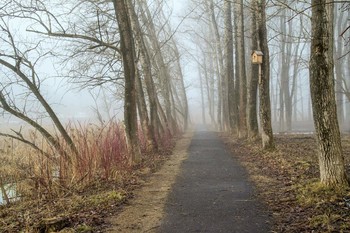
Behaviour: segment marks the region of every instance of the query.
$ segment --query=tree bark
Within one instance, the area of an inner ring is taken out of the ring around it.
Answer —
[[[208,110],[211,122],[213,125],[217,126],[217,124],[215,118],[215,104],[214,95],[215,97],[214,86],[215,81],[214,78],[215,76],[213,70],[213,63],[211,59],[208,62],[208,59],[206,59],[206,54],[203,50],[202,52],[203,56],[203,70],[205,82],[206,90],[207,90],[208,104]]]
[[[154,57],[159,69],[159,75],[161,86],[161,92],[164,98],[165,104],[165,111],[166,117],[165,122],[170,133],[173,134],[176,128],[176,123],[172,114],[173,111],[171,91],[171,78],[169,72],[168,66],[165,62],[160,43],[158,39],[157,34],[152,18],[151,14],[148,8],[147,1],[143,0],[140,3],[142,7],[141,17],[146,26],[147,33],[152,47],[154,51]]]
[[[209,6],[207,6],[207,11],[208,9],[211,24],[211,28],[214,38],[216,59],[217,65],[217,75],[220,83],[219,85],[219,91],[218,96],[219,100],[218,105],[221,104],[218,107],[218,118],[220,117],[220,121],[218,119],[218,123],[220,123],[220,130],[227,130],[229,126],[229,118],[228,95],[228,84],[225,80],[224,69],[224,62],[221,43],[220,35],[216,17],[215,13],[214,4],[213,0],[209,0]]]
[[[184,130],[187,130],[189,123],[190,120],[189,115],[188,99],[187,98],[186,88],[185,86],[183,73],[181,65],[181,58],[180,53],[177,46],[175,41],[173,39],[173,48],[175,55],[176,60],[178,77],[178,81],[179,85],[178,86],[180,90],[181,101],[183,105],[182,115],[183,115],[184,126]]]
[[[124,115],[125,129],[127,141],[127,146],[130,157],[130,164],[136,164],[141,161],[141,155],[137,133],[137,126],[136,85],[135,51],[134,46],[134,41],[133,37],[131,24],[127,6],[127,2],[124,0],[113,0],[114,7],[117,20],[119,28],[120,36],[120,49],[122,54],[123,62],[125,83],[124,96]]]
[[[252,140],[257,137],[259,133],[258,122],[257,103],[258,89],[258,85],[259,67],[255,64],[251,64],[251,74],[249,82],[249,89],[247,103],[247,118],[248,138]],[[252,15],[251,29],[252,45],[251,44],[252,51],[258,50],[258,35],[257,14],[256,16],[257,10],[257,6],[256,1],[252,1],[251,11]]]
[[[258,30],[260,47],[263,54],[263,62],[260,66],[261,70],[259,80],[259,89],[260,111],[259,109],[260,117],[261,133],[263,149],[267,149],[270,150],[275,148],[272,129],[271,120],[271,114],[270,91],[269,87],[270,83],[270,71],[269,50],[267,40],[266,17],[266,10],[265,8],[266,0],[258,0]]]
[[[281,72],[280,105],[280,118],[281,130],[291,131],[292,125],[292,114],[293,116],[292,107],[292,96],[290,88],[290,70],[292,49],[292,45],[291,41],[287,38],[287,20],[286,9],[285,9],[280,19],[280,24],[282,29],[281,38],[282,47],[281,56]],[[292,29],[291,24],[289,24],[288,35],[292,35]]]
[[[231,133],[234,133],[235,125],[234,117],[235,113],[234,105],[235,107],[234,84],[233,51],[233,36],[232,13],[232,6],[230,0],[225,0],[224,5],[225,39],[225,63],[226,61],[225,68],[225,84],[227,88],[227,94],[229,122],[228,126]]]
[[[158,146],[156,140],[157,136],[159,139],[159,131],[157,121],[158,116],[156,100],[157,97],[152,76],[150,59],[148,54],[141,29],[138,18],[131,0],[128,0],[128,8],[130,16],[131,21],[131,25],[134,33],[135,39],[135,45],[140,54],[139,60],[144,78],[149,101],[150,114],[150,118],[149,120],[146,104],[139,110],[143,110],[143,114],[140,114],[140,119],[143,126],[143,130],[146,136],[147,144],[147,151],[157,150]],[[140,98],[139,103],[142,104],[145,100],[145,99],[142,87],[142,83],[140,77],[136,77],[138,78],[137,87]],[[141,115],[142,116],[144,120],[141,119]]]
[[[201,102],[202,119],[202,123],[205,124],[206,124],[206,118],[205,109],[204,92],[203,77],[201,69],[200,68],[200,64],[198,64],[198,72],[200,84],[200,88]],[[203,72],[206,72],[205,69]]]
[[[345,47],[343,43],[343,38],[339,37],[338,37],[335,43],[335,52],[336,60],[335,65],[336,87],[336,93],[337,111],[338,119],[340,127],[341,129],[344,124],[344,105],[343,107],[344,102],[343,83],[345,79],[344,78],[344,59],[339,59],[344,51],[343,48]],[[335,36],[336,35],[340,35],[346,26],[346,25],[343,24],[344,20],[344,12],[335,10],[336,14],[337,22],[336,21],[337,28]],[[347,19],[345,22],[347,23]]]
[[[137,71],[136,80],[137,100],[137,105],[139,116],[141,126],[144,138],[145,138],[146,144],[146,150],[147,152],[151,152],[155,150],[156,146],[156,140],[153,133],[154,133],[149,121],[147,106],[146,102],[142,85],[142,81],[138,69]]]
[[[334,78],[333,43],[334,39],[333,30],[333,20],[334,12],[333,5],[330,0],[312,0],[312,16],[311,20],[312,26],[311,54],[310,61],[310,84],[312,105],[317,142],[321,182],[328,186],[348,186],[348,181],[345,171],[343,155],[336,108],[334,85]]]
[[[234,4],[235,12],[235,23],[237,28],[235,37],[237,42],[236,52],[237,56],[236,58],[237,62],[237,79],[239,79],[239,108],[238,106],[239,111],[238,134],[240,138],[247,138],[247,79],[246,75],[245,56],[244,28],[243,0],[236,0]]]

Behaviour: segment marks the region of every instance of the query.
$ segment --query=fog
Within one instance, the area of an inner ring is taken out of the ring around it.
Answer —
[[[123,105],[121,88],[123,84],[119,82],[120,87],[114,87],[108,83],[95,88],[85,87],[73,82],[69,77],[64,77],[62,71],[63,67],[69,69],[73,64],[62,62],[61,53],[65,53],[64,47],[71,42],[67,41],[58,42],[50,39],[39,48],[43,54],[46,46],[54,46],[54,52],[59,55],[57,59],[53,56],[49,56],[36,65],[38,76],[42,78],[41,91],[63,122],[73,121],[90,122],[96,122],[99,113],[107,120],[111,118],[123,120]],[[204,102],[202,103],[200,80],[205,75],[203,70],[204,59],[214,60],[215,56],[202,52],[215,44],[210,34],[209,17],[204,4],[197,3],[196,1],[172,0],[163,5],[163,9],[170,22],[173,34],[168,37],[174,37],[181,53],[181,62],[189,106],[191,123],[210,123],[208,96],[204,92]],[[308,17],[309,12],[305,11],[305,15],[297,16],[294,12],[287,13],[291,23],[286,30],[293,28],[286,37],[292,43],[291,50],[297,51],[297,43],[293,38],[300,37],[298,54],[289,54],[293,56],[293,60],[298,59],[301,64],[295,71],[293,65],[287,75],[294,76],[295,81],[290,80],[289,86],[295,85],[292,102],[293,106],[293,129],[297,131],[302,130],[312,130],[313,128],[308,77],[308,70],[307,61],[310,55],[309,46],[309,36],[308,29],[310,25]],[[271,6],[267,12],[271,16],[268,25],[269,46],[271,55],[270,63],[271,69],[271,100],[273,127],[276,132],[286,130],[280,120],[286,116],[281,117],[281,106],[280,88],[281,84],[280,73],[281,35],[282,28],[279,24],[279,19],[271,18],[280,10],[280,6]],[[16,19],[10,25],[14,28],[16,37],[29,41],[38,39],[42,36],[25,30],[30,27],[20,19]],[[338,104],[343,110],[339,112],[342,129],[347,130],[348,126],[347,122],[350,110],[349,102],[344,95],[337,95]],[[4,127],[18,124],[22,122],[7,114],[2,114],[0,126]],[[250,45],[249,24],[245,32],[246,46],[246,62],[248,74],[250,63]],[[215,12],[219,27],[219,31],[223,38],[223,13],[218,4],[215,8]],[[215,72],[216,68],[212,67],[212,71],[208,70],[208,75],[215,79],[213,86],[217,88],[217,78]],[[158,11],[156,2],[150,3],[153,13]],[[344,46],[343,38],[337,37],[336,44],[340,39],[339,46]],[[247,20],[250,18],[248,8],[245,11]],[[341,63],[348,57],[343,57],[341,61],[336,59],[336,63]],[[36,107],[36,103],[30,103],[29,108]],[[20,96],[21,89],[13,89]],[[218,97],[214,96],[214,102],[216,107]],[[6,72],[1,68],[2,74],[6,76]],[[218,95],[217,90],[211,94]],[[204,114],[201,112],[204,104]],[[300,21],[304,23],[301,27]],[[345,48],[342,54],[346,53]],[[292,6],[296,8],[301,6]]]

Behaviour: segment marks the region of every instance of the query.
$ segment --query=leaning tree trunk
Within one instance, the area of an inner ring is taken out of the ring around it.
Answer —
[[[188,101],[185,84],[184,81],[183,71],[181,65],[181,58],[180,53],[176,44],[176,42],[173,38],[172,40],[173,44],[173,48],[175,56],[177,68],[178,76],[178,86],[180,90],[181,101],[183,105],[182,112],[184,123],[184,130],[187,130],[189,123],[190,119],[189,114],[189,110]]]
[[[266,17],[266,13],[265,8],[266,0],[257,0],[258,2],[258,29],[258,33],[261,50],[264,55],[263,58],[263,63],[259,66],[261,66],[261,70],[259,80],[260,119],[261,125],[261,132],[263,149],[274,149],[274,144],[272,127],[271,122],[271,114],[270,91],[269,85],[270,83],[270,74],[269,51],[267,40]]]
[[[141,80],[139,76],[137,77],[136,86],[138,90],[139,108],[141,123],[144,133],[146,137],[147,147],[147,151],[150,152],[158,149],[157,141],[156,138],[159,137],[159,132],[158,127],[156,121],[157,116],[158,118],[156,99],[157,98],[154,86],[151,69],[151,65],[148,53],[146,47],[141,29],[138,18],[131,0],[128,0],[128,8],[130,16],[131,24],[134,33],[135,39],[135,44],[136,48],[140,54],[139,63],[140,61],[143,76],[145,81],[147,93],[148,94],[150,110],[150,119],[149,119],[143,90]]]
[[[147,106],[145,98],[145,96],[142,85],[142,81],[138,70],[135,71],[137,72],[136,79],[137,100],[137,107],[139,115],[141,127],[143,132],[146,145],[145,144],[146,150],[147,152],[151,152],[155,151],[156,147],[156,139],[153,130],[153,128],[151,127],[148,115]]]
[[[135,53],[134,49],[132,29],[128,13],[127,2],[124,0],[114,0],[113,2],[116,16],[119,28],[120,36],[120,47],[122,55],[123,61],[125,83],[124,92],[124,118],[128,152],[129,152],[130,156],[130,163],[139,163],[141,159],[141,155],[137,133],[137,124],[136,85]]]
[[[312,106],[317,139],[320,173],[321,182],[328,186],[344,186],[349,184],[346,176],[339,129],[337,115],[334,86],[333,39],[334,39],[333,30],[333,5],[330,0],[312,0],[312,35],[311,46],[310,69],[310,83]]]
[[[151,14],[146,0],[140,1],[141,7],[141,16],[143,21],[145,25],[146,31],[149,38],[150,44],[153,50],[155,60],[159,70],[159,75],[161,87],[161,92],[164,98],[164,105],[166,116],[166,120],[165,122],[167,126],[168,130],[170,134],[174,134],[176,127],[176,123],[172,114],[172,110],[173,108],[172,104],[171,87],[171,78],[168,65],[164,59],[164,55],[161,48],[162,48],[161,44],[159,40],[155,26],[153,23]]]

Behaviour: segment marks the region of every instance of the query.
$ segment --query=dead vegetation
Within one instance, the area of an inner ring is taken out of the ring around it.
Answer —
[[[0,185],[2,189],[10,184],[15,184],[13,189],[16,193],[17,201],[5,199],[5,205],[0,205],[0,226],[1,232],[57,232],[65,228],[65,232],[98,232],[107,226],[106,218],[119,211],[119,207],[133,197],[133,190],[140,185],[147,176],[158,169],[171,152],[173,148],[176,136],[167,135],[158,139],[159,151],[154,153],[147,153],[143,150],[143,160],[137,165],[131,166],[128,162],[128,156],[126,152],[125,136],[120,125],[115,123],[100,128],[91,126],[83,126],[79,125],[74,128],[69,128],[80,152],[77,156],[68,158],[60,157],[56,160],[52,160],[32,149],[12,140],[3,140],[1,145],[0,162],[1,181]],[[141,133],[139,133],[141,148],[145,148]],[[50,152],[50,148],[46,148],[43,142],[43,150]],[[39,138],[34,138],[38,142]]]
[[[273,232],[350,232],[350,189],[331,189],[324,186],[318,182],[319,172],[315,139],[310,135],[276,135],[276,140],[277,150],[273,152],[268,152],[261,150],[260,141],[250,142],[239,140],[231,140],[226,136],[226,140],[232,149],[235,155],[247,169],[250,175],[251,179],[257,187],[257,192],[261,198],[263,198],[269,207],[274,219]],[[350,176],[350,137],[345,134],[342,138],[344,155],[348,173]]]
[[[139,166],[123,171],[122,175],[115,179],[105,180],[97,180],[82,189],[73,191],[69,190],[59,196],[48,198],[27,199],[4,206],[0,206],[0,226],[1,232],[56,232],[64,229],[64,232],[100,232],[110,224],[105,219],[119,212],[121,206],[129,201],[133,196],[133,191],[143,183],[153,171],[154,173],[166,159],[169,153],[161,155],[149,155]]]

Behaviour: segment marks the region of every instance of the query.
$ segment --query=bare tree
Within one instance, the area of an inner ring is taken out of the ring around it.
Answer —
[[[249,80],[249,88],[247,100],[247,116],[248,136],[251,140],[257,137],[259,132],[258,129],[258,117],[257,109],[258,83],[259,69],[257,65],[253,64],[251,66],[251,74]],[[259,49],[258,46],[258,35],[257,14],[256,16],[257,8],[257,2],[252,0],[251,5],[251,16],[252,14],[251,25],[251,51],[255,51]]]
[[[339,129],[337,115],[334,87],[334,66],[333,59],[334,33],[333,23],[334,11],[333,4],[328,0],[312,0],[312,35],[311,46],[310,69],[310,85],[312,102],[312,106],[318,147],[320,174],[321,182],[328,186],[347,186],[348,182],[345,170]]]
[[[206,10],[209,15],[209,18],[211,35],[213,38],[215,46],[216,67],[217,77],[219,78],[218,93],[219,102],[218,103],[218,123],[221,130],[229,130],[229,117],[228,94],[228,84],[224,74],[224,57],[222,51],[222,47],[221,45],[222,41],[219,29],[218,20],[215,11],[215,7],[214,0],[207,0],[206,3]]]
[[[70,158],[68,154],[72,153],[77,155],[78,151],[74,143],[54,111],[41,92],[41,88],[42,81],[36,71],[36,63],[45,56],[45,54],[39,55],[37,59],[33,63],[30,59],[36,49],[40,46],[40,42],[35,44],[23,52],[19,47],[9,25],[4,18],[9,17],[14,17],[13,13],[1,12],[2,18],[0,23],[1,39],[4,45],[3,49],[0,53],[0,65],[2,66],[7,78],[3,79],[0,85],[0,108],[17,118],[22,120],[30,125],[40,132],[42,135],[56,151],[57,153],[63,155],[69,162]],[[27,109],[27,102],[26,100],[31,98],[35,98],[40,104],[50,118],[67,145],[68,145],[71,151],[66,151],[63,146],[55,136],[50,133],[48,129],[44,127],[41,123],[31,116]],[[0,135],[14,138],[27,144],[43,153],[52,160],[54,158],[40,149],[36,144],[31,142],[24,137],[20,131],[14,131],[15,135],[5,134]],[[24,104],[20,104],[18,98],[15,93],[16,87],[24,89],[25,93],[22,100]]]
[[[239,80],[239,101],[237,100],[239,103],[239,122],[237,122],[238,126],[238,136],[244,138],[247,136],[247,82],[245,60],[245,54],[244,21],[243,0],[236,0],[234,4],[235,25],[236,31],[235,29],[236,35],[235,34],[236,46],[236,63],[237,61],[236,80],[240,79]]]
[[[152,74],[151,67],[152,69],[151,63],[144,39],[139,20],[134,7],[130,0],[128,3],[128,9],[130,13],[131,23],[133,30],[135,38],[135,44],[136,48],[140,55],[139,61],[141,65],[142,73],[144,77],[147,91],[149,99],[150,113],[150,121],[149,119],[143,91],[142,88],[142,83],[140,77],[141,74],[139,73],[137,82],[137,86],[139,99],[138,103],[140,116],[142,116],[141,123],[144,132],[146,136],[148,150],[151,151],[157,148],[156,138],[159,137],[159,126],[160,122],[158,118],[157,105],[157,94],[155,90]]]
[[[130,154],[132,163],[136,163],[140,162],[141,158],[141,154],[137,134],[137,107],[136,78],[135,57],[134,38],[131,25],[129,11],[128,12],[127,2],[123,0],[119,1],[115,0],[113,2],[116,16],[118,23],[121,41],[120,42],[120,46],[123,59],[124,73],[125,80],[124,103],[124,115],[125,129],[127,138],[128,150]]]
[[[225,85],[228,91],[222,95],[227,94],[227,97],[223,98],[227,98],[229,123],[229,128],[232,133],[236,130],[235,127],[236,123],[234,118],[235,116],[235,107],[234,84],[233,51],[233,36],[232,13],[232,6],[231,2],[226,0],[224,3],[225,33]]]
[[[273,134],[271,122],[271,114],[270,91],[270,69],[269,50],[267,40],[266,17],[266,0],[257,0],[258,11],[254,12],[257,14],[259,44],[264,57],[263,58],[263,62],[261,65],[261,71],[259,79],[259,98],[260,110],[259,108],[260,116],[262,142],[262,144],[264,149],[274,149],[275,145],[274,144]]]
[[[167,126],[168,130],[170,130],[171,134],[175,133],[176,128],[176,124],[173,113],[172,95],[171,84],[171,78],[168,65],[164,59],[164,55],[161,49],[162,48],[161,44],[157,35],[157,31],[150,11],[148,7],[147,2],[143,0],[139,3],[141,3],[141,19],[145,26],[146,34],[148,38],[148,48],[149,54],[155,58],[153,65],[158,68],[159,74],[158,72],[161,87],[160,88],[162,94],[165,102],[164,106],[165,110],[165,118],[163,117]],[[161,109],[161,104],[157,106]],[[152,47],[152,52],[150,51]]]

